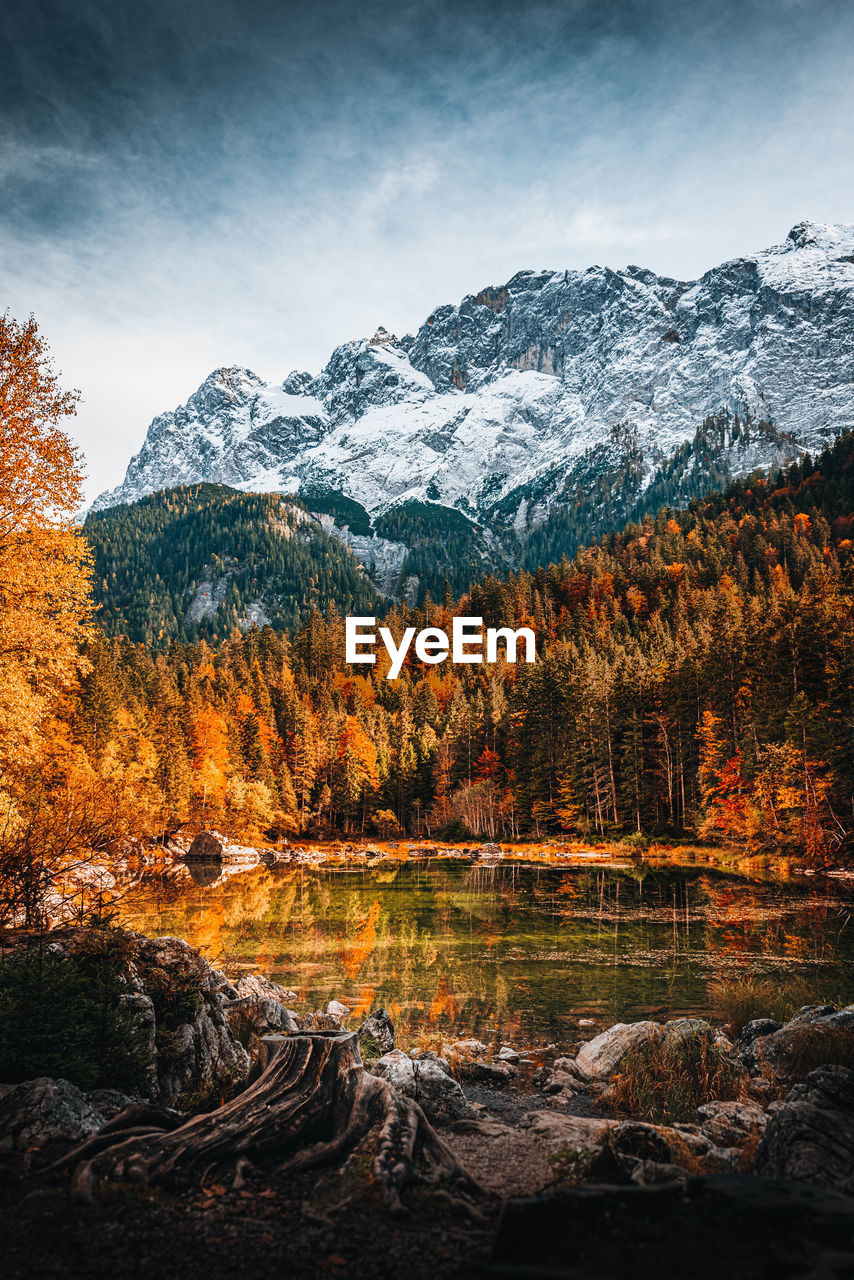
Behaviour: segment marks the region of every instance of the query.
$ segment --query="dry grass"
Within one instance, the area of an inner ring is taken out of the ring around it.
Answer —
[[[789,1074],[794,1080],[802,1080],[817,1067],[825,1065],[838,1065],[854,1070],[854,1027],[849,1026],[833,1027],[823,1027],[806,1025],[799,1029],[792,1047]]]
[[[457,1076],[459,1067],[463,1060],[463,1054],[453,1045],[448,1043],[444,1034],[440,1031],[421,1028],[418,1032],[415,1043],[414,1048],[422,1052],[433,1052],[447,1061],[452,1076]]]
[[[601,1105],[611,1108],[618,1116],[646,1121],[655,1124],[669,1124],[692,1121],[699,1105],[709,1101],[737,1099],[746,1092],[747,1075],[713,1043],[708,1033],[694,1032],[677,1039],[657,1039],[646,1042],[627,1053],[621,1072],[613,1077],[610,1087],[600,1100]]]
[[[727,1021],[731,1036],[737,1037],[745,1025],[755,1019],[765,1017],[784,1022],[805,1005],[823,1002],[813,984],[807,978],[794,978],[782,984],[768,979],[745,976],[732,980],[723,980],[711,983],[709,991],[716,1012]]]

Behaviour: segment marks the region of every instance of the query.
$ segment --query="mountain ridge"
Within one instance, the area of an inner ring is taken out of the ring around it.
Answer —
[[[156,416],[121,486],[96,498],[94,511],[175,485],[208,481],[259,492],[330,492],[357,503],[372,520],[401,505],[427,502],[459,510],[492,537],[509,558],[552,513],[572,509],[602,471],[618,471],[635,457],[639,494],[656,483],[679,449],[690,444],[701,422],[720,413],[772,423],[776,436],[731,453],[730,477],[782,464],[801,451],[818,449],[850,423],[854,370],[854,224],[801,223],[794,226],[782,244],[723,263],[694,281],[678,281],[636,266],[565,271],[526,271],[431,312],[415,334],[398,339],[381,328],[372,337],[339,345],[317,377],[295,370],[277,386],[238,366],[215,370],[182,407]],[[385,590],[393,575],[385,564]]]

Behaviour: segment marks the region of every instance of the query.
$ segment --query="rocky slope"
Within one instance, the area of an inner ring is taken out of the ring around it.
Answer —
[[[489,525],[479,553],[485,564],[498,545],[506,558],[556,508],[576,508],[610,474],[610,488],[628,486],[633,508],[710,415],[723,413],[773,424],[773,429],[728,432],[717,460],[724,479],[781,462],[801,449],[816,450],[850,422],[854,377],[854,226],[800,223],[781,245],[722,264],[692,283],[673,280],[640,268],[518,273],[508,282],[433,311],[415,335],[398,340],[386,332],[338,347],[319,376],[294,372],[279,386],[268,385],[247,369],[218,369],[182,407],[156,417],[120,488],[101,495],[94,506],[102,509],[174,485],[209,480],[253,490],[340,494],[358,503],[371,520],[393,508],[423,502],[457,508],[476,525]],[[366,547],[388,582],[397,566],[397,549]]]

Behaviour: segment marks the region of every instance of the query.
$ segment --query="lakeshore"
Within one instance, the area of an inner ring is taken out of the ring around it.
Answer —
[[[129,987],[120,1007],[134,1009],[149,1048],[134,1089],[110,1087],[109,1072],[93,1090],[55,1074],[0,1088],[0,1195],[10,1223],[5,1242],[10,1275],[76,1276],[83,1264],[91,1275],[227,1276],[250,1265],[254,1274],[339,1275],[361,1280],[391,1280],[403,1270],[416,1277],[532,1275],[536,1266],[571,1280],[583,1273],[622,1278],[630,1251],[644,1245],[632,1273],[646,1278],[705,1238],[717,1247],[692,1268],[702,1277],[717,1275],[723,1258],[745,1280],[767,1276],[769,1257],[786,1257],[790,1275],[813,1275],[854,1262],[854,1006],[811,1003],[777,1018],[759,1014],[769,989],[753,989],[754,1006],[731,1004],[728,1021],[660,1015],[597,1028],[592,1019],[578,1019],[572,1044],[536,1047],[436,1030],[430,1041],[400,1033],[386,1009],[374,1008],[366,1017],[339,999],[314,1012],[299,1013],[297,993],[254,973],[233,980],[180,939],[67,926],[38,939],[20,933],[3,938],[7,966],[35,945],[48,968],[67,974],[94,957],[121,954]],[[401,1148],[388,1118],[402,1113],[416,1125]],[[357,1121],[353,1106],[352,1085],[374,1101]],[[567,1222],[587,1232],[586,1241],[566,1239]],[[347,1069],[329,1078],[337,1054]],[[304,1101],[296,1112],[290,1104],[295,1087]]]

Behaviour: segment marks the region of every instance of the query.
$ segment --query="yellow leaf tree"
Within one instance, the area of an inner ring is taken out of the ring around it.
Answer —
[[[11,771],[37,760],[40,726],[59,695],[72,682],[78,667],[78,643],[92,608],[90,593],[90,553],[84,537],[72,526],[72,518],[81,503],[80,456],[58,424],[75,412],[79,393],[61,390],[46,345],[32,317],[21,325],[7,315],[0,315],[0,780],[8,786]]]

